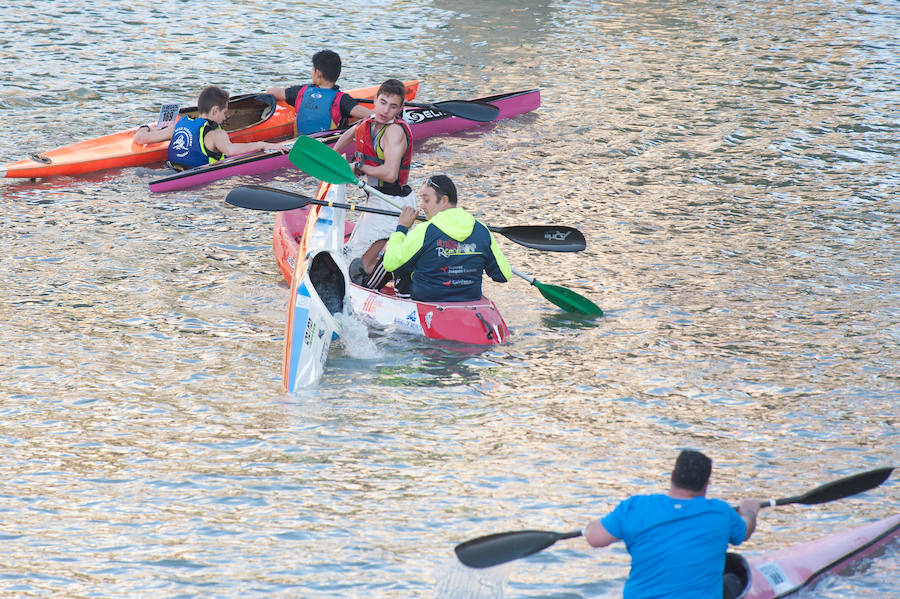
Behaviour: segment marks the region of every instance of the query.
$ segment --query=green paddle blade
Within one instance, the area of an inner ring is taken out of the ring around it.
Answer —
[[[346,183],[357,185],[359,181],[354,174],[352,168],[341,155],[325,144],[307,136],[299,136],[295,141],[288,155],[291,163],[299,169],[311,176],[327,183],[338,184]]]
[[[603,312],[601,308],[587,298],[567,288],[559,286],[540,283],[539,281],[535,280],[531,283],[537,288],[544,298],[566,311],[585,314],[602,316]]]

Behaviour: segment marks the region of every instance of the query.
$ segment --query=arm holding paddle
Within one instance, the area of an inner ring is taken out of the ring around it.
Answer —
[[[418,215],[418,211],[414,208],[410,206],[403,206],[400,214],[398,218],[398,225],[402,226],[408,231],[413,225],[417,219]]]
[[[600,520],[591,521],[583,530],[583,535],[590,546],[598,548],[607,546],[621,539],[612,535],[604,528]]]
[[[746,530],[745,540],[749,539],[755,530],[757,522],[757,516],[762,504],[758,499],[746,498],[742,500],[740,505],[737,510],[739,514],[745,522]]]

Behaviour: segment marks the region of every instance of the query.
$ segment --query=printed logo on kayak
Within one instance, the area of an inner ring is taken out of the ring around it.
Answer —
[[[362,312],[370,314],[374,314],[380,303],[378,300],[377,296],[373,295],[368,295],[364,301],[362,308]]]
[[[170,146],[176,157],[181,158],[185,157],[188,153],[193,141],[192,133],[188,130],[184,129],[179,129],[171,141]]]
[[[414,307],[404,315],[395,315],[394,320],[395,325],[401,326],[407,330],[414,331],[421,331],[421,326],[418,314],[418,309]]]
[[[572,231],[567,232],[557,231],[551,232],[546,232],[543,237],[548,240],[565,241]]]
[[[435,120],[451,116],[447,113],[440,111],[427,109],[408,113],[407,112],[405,120],[411,124],[416,124],[432,120]]]
[[[777,593],[785,592],[792,589],[793,585],[788,577],[778,564],[771,562],[759,565],[758,569],[767,581],[772,589]]]
[[[307,322],[306,330],[304,336],[304,345],[311,345],[315,335],[317,327],[311,318]]]

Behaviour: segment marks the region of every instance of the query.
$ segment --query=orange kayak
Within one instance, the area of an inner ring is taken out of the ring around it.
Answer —
[[[29,154],[28,158],[0,167],[0,176],[11,178],[40,178],[58,175],[79,175],[104,169],[127,167],[164,162],[167,156],[168,141],[144,145],[136,144],[131,141],[138,127],[40,153]],[[277,101],[269,94],[247,94],[231,98],[224,126],[232,142],[265,141],[293,137],[295,117],[293,106]],[[372,98],[377,91],[378,85],[346,91],[354,98]],[[408,100],[414,99],[418,89],[418,80],[405,82]],[[197,116],[197,107],[180,109],[180,115]]]

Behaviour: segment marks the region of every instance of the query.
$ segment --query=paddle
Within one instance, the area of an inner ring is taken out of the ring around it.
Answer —
[[[353,184],[399,208],[398,204],[388,196],[371,187],[356,177],[349,163],[338,153],[331,148],[315,139],[299,137],[289,152],[289,159],[296,167],[317,179],[334,184]],[[513,268],[513,273],[535,286],[548,301],[568,311],[590,314],[602,314],[602,310],[591,301],[564,287],[542,284],[532,277]]]
[[[879,486],[889,478],[894,468],[890,467],[885,467],[845,477],[822,485],[801,495],[778,499],[771,499],[766,502],[761,503],[760,507],[771,507],[792,504],[814,505],[833,501],[857,494]]]
[[[335,207],[352,211],[366,212],[388,216],[399,217],[398,212],[343,203],[324,201],[284,190],[255,185],[234,188],[226,195],[226,202],[233,205],[256,210],[281,211],[296,209],[310,204]],[[585,250],[585,241],[583,235],[576,229],[570,227],[548,226],[521,226],[488,227],[491,231],[499,233],[518,244],[543,251],[572,252]],[[418,220],[426,220],[424,216],[418,215]]]
[[[406,102],[405,106],[429,109],[473,121],[482,122],[488,122],[496,119],[499,114],[499,108],[491,104],[482,101],[470,100],[453,100],[434,103],[422,103]],[[373,104],[374,100],[364,100],[359,103],[369,104]]]
[[[456,546],[455,551],[458,558],[465,565],[474,568],[484,568],[494,566],[536,553],[552,545],[559,540],[577,537],[583,535],[581,531],[562,533],[547,531],[525,530],[487,535],[467,541]],[[760,507],[783,505],[797,503],[810,505],[828,502],[854,495],[879,486],[890,476],[893,468],[885,467],[846,477],[823,485],[801,495],[761,503]]]
[[[555,285],[544,284],[540,282],[532,276],[515,268],[511,268],[513,273],[536,287],[543,297],[552,303],[566,311],[585,314],[602,316],[603,312],[601,308],[587,298],[578,294],[570,289]]]

